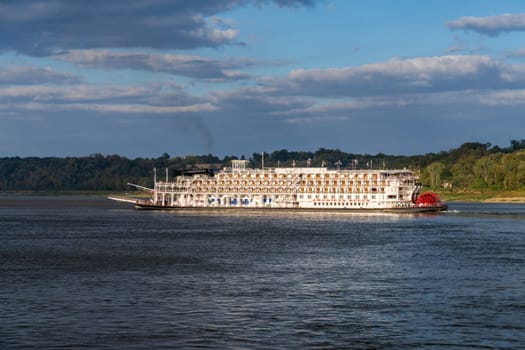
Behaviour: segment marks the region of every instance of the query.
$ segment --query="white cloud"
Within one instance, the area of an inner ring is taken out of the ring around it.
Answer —
[[[518,58],[525,57],[525,48],[523,48],[521,49],[515,50],[507,53],[506,56],[507,57],[514,58]]]
[[[157,106],[141,104],[111,104],[89,103],[52,103],[30,102],[22,104],[11,104],[9,103],[0,105],[0,110],[11,111],[40,111],[44,112],[71,111],[90,111],[100,113],[114,113],[137,114],[166,114],[183,113],[206,112],[211,112],[217,110],[217,107],[209,103],[198,104],[183,106]]]
[[[74,50],[69,52],[53,56],[54,59],[71,63],[83,67],[113,69],[129,69],[142,70],[152,72],[159,72],[201,79],[207,79],[217,81],[226,81],[246,79],[251,75],[236,70],[262,63],[245,58],[234,59],[230,58],[221,59],[217,59],[194,55],[155,54],[140,52],[121,52],[105,50]]]
[[[462,17],[457,20],[451,21],[447,24],[450,29],[456,29],[471,30],[483,34],[493,36],[497,35],[503,32],[520,31],[525,31],[525,13],[519,14],[507,14],[485,17],[471,17],[473,16]]]
[[[96,0],[84,1],[62,0],[45,1],[37,0],[23,0],[0,5],[0,19],[2,26],[0,49],[11,50],[37,56],[45,56],[75,49],[114,48],[191,49],[206,47],[216,47],[234,43],[240,31],[234,27],[231,20],[218,18],[217,15],[252,2],[263,3],[275,3],[281,6],[313,6],[314,0],[275,0],[271,1],[251,0],[202,0],[194,1],[136,0],[118,1]]]
[[[57,84],[72,84],[79,83],[83,81],[81,77],[74,74],[59,72],[50,67],[42,67],[31,65],[13,65],[1,68],[0,69],[0,85],[15,85],[38,84],[48,83]]]
[[[448,55],[446,56],[422,57],[407,59],[395,59],[385,62],[364,65],[356,67],[346,67],[325,69],[293,70],[288,75],[290,86],[282,87],[298,94],[323,97],[366,96],[427,92],[452,91],[468,89],[481,89],[502,87],[509,82],[505,77],[507,72],[514,69],[500,63],[487,56],[473,55]]]
[[[210,112],[218,109],[209,101],[184,94],[177,91],[161,91],[161,87],[130,87],[126,88],[107,86],[93,86],[83,85],[66,87],[62,86],[30,85],[28,86],[0,86],[0,104],[2,110],[13,111],[84,111],[132,114],[142,113],[161,114],[199,112]]]
[[[294,118],[290,118],[284,119],[285,122],[289,124],[293,124],[297,125],[304,124],[329,123],[330,122],[343,122],[351,120],[351,117],[347,116],[321,116],[317,117],[310,117]]]
[[[348,67],[327,69],[303,70],[294,70],[289,75],[290,80],[306,80],[308,79],[320,81],[325,80],[345,80],[353,78],[358,78],[362,80],[369,80],[379,75],[386,77],[391,76],[404,79],[404,80],[419,81],[429,80],[444,75],[452,76],[459,75],[469,75],[476,74],[486,67],[492,67],[496,65],[491,58],[487,56],[436,56],[434,57],[423,57],[408,59],[395,59],[382,63],[367,64],[359,67]]]
[[[11,98],[23,98],[41,101],[87,101],[106,100],[108,101],[121,98],[133,98],[149,96],[154,92],[144,88],[131,87],[127,88],[111,87],[103,87],[83,85],[77,86],[70,86],[66,87],[62,86],[30,85],[28,86],[14,86],[0,87],[0,99]]]
[[[525,89],[521,89],[517,90],[513,90],[493,91],[485,95],[483,99],[480,100],[480,103],[485,105],[492,106],[521,106],[525,105]]]

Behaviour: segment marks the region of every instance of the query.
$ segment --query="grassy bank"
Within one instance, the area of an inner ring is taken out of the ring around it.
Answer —
[[[506,191],[484,190],[480,190],[476,191],[472,190],[463,190],[453,191],[439,190],[435,192],[437,192],[444,201],[469,201],[480,202],[525,203],[525,190],[519,191]]]

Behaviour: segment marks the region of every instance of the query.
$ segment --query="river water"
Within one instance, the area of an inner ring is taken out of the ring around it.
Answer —
[[[180,211],[174,212],[135,211],[126,205],[95,197],[42,197],[2,196],[0,202],[0,349],[104,348],[111,349],[211,348],[224,349],[515,349],[525,348],[525,204],[477,204],[451,203],[449,212],[437,214],[402,215],[305,212]]]

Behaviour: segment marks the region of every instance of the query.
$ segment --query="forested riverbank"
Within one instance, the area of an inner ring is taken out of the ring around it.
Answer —
[[[250,156],[232,156],[196,155],[172,157],[166,153],[156,158],[142,158],[130,159],[117,155],[108,155],[96,154],[84,157],[8,157],[0,158],[0,192],[60,192],[89,193],[96,192],[129,191],[128,182],[151,187],[154,167],[158,169],[158,176],[164,178],[164,168],[170,169],[173,177],[175,170],[184,170],[202,168],[220,169],[229,165],[232,159],[248,159],[252,167],[261,167],[263,162],[265,167],[294,166],[320,166],[363,169],[384,169],[405,168],[414,170],[419,173],[423,185],[439,192],[447,200],[476,200],[525,201],[525,140],[512,140],[509,147],[494,146],[488,143],[470,142],[451,150],[412,156],[389,155],[381,153],[375,155],[350,153],[339,150],[327,149],[322,148],[314,152],[281,150],[262,153],[255,153]]]

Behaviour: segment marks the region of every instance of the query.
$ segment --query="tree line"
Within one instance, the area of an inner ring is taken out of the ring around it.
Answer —
[[[522,140],[511,140],[510,146],[504,148],[487,143],[469,142],[448,151],[411,156],[389,155],[381,153],[374,155],[349,153],[336,149],[321,148],[314,152],[279,150],[271,152],[254,153],[249,157],[225,156],[221,158],[210,154],[171,157],[166,153],[157,158],[142,158],[130,159],[117,155],[94,154],[86,157],[25,157],[8,157],[0,158],[0,191],[129,191],[128,182],[151,187],[153,180],[153,168],[159,169],[158,178],[164,178],[164,169],[189,170],[203,168],[220,169],[229,165],[233,159],[246,159],[254,168],[267,167],[289,167],[322,166],[345,169],[394,169],[405,168],[417,171],[424,185],[434,188],[447,187],[458,189],[483,189],[508,190],[525,189],[525,139]]]
[[[485,189],[494,190],[525,190],[525,140],[511,140],[511,146],[507,148],[493,147],[489,144],[473,143],[465,143],[459,148],[441,155],[441,156],[422,168],[421,177],[423,183],[430,187],[435,188],[441,187],[465,190],[481,190]]]

